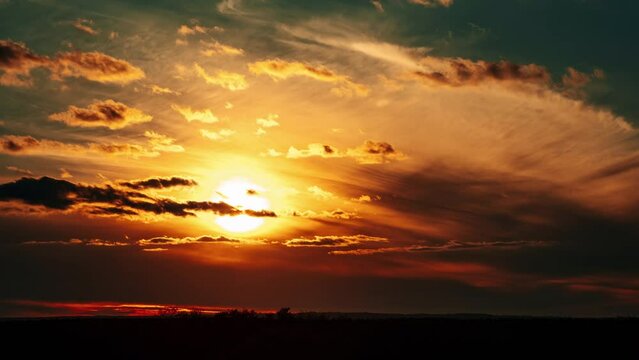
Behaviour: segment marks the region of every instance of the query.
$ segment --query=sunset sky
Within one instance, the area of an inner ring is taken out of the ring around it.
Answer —
[[[401,313],[481,313],[551,315],[639,315],[639,81],[636,18],[639,2],[619,0],[388,0],[318,1],[266,0],[144,1],[0,0],[0,316],[131,313],[164,305],[234,308]]]

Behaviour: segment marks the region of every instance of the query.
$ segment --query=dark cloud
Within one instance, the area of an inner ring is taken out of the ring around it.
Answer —
[[[8,40],[0,40],[0,70],[2,74],[0,78],[0,85],[11,86],[28,86],[32,85],[31,70],[38,68],[45,68],[49,70],[53,79],[58,80],[68,77],[79,77],[98,82],[124,84],[143,78],[145,75],[143,71],[124,60],[118,59],[99,52],[71,52],[59,53],[53,58],[32,53],[24,44]]]
[[[141,246],[156,246],[177,245],[194,244],[229,243],[233,244],[236,243],[240,243],[241,241],[237,239],[228,238],[223,236],[218,236],[216,237],[208,235],[196,237],[181,237],[183,238],[165,236],[149,238],[150,239],[141,239],[137,241],[137,244]]]
[[[152,178],[141,180],[119,182],[119,185],[133,189],[137,190],[152,189],[160,189],[179,186],[196,186],[197,182],[191,179],[182,178],[178,177],[171,177],[169,178]]]
[[[461,242],[452,240],[441,244],[429,245],[412,245],[396,247],[368,248],[330,251],[331,254],[340,255],[368,255],[381,253],[400,252],[432,252],[455,251],[487,250],[500,249],[517,249],[528,246],[549,246],[553,244],[551,243],[536,241],[503,241],[481,242]]]
[[[120,129],[130,125],[147,122],[152,120],[152,116],[149,115],[136,108],[132,108],[122,103],[109,99],[103,101],[99,101],[89,105],[87,108],[80,108],[72,105],[68,107],[67,111],[53,114],[49,116],[50,120],[63,122],[70,126],[81,127],[106,127],[112,130]]]
[[[451,86],[459,86],[479,84],[488,81],[513,81],[525,83],[544,84],[548,83],[551,79],[551,75],[544,67],[534,64],[522,65],[503,60],[498,62],[479,61],[475,61],[459,58],[441,58],[428,56],[421,60],[420,63],[424,68],[430,70],[416,71],[414,74],[419,78],[431,84],[443,84]]]
[[[388,242],[387,238],[359,234],[357,235],[335,236],[315,236],[312,238],[297,238],[288,240],[283,243],[288,247],[343,247],[365,243],[372,242]]]
[[[377,234],[399,234],[391,247],[402,248],[414,246],[411,250],[395,256],[424,256],[449,259],[484,262],[513,272],[549,276],[584,276],[599,273],[639,273],[639,262],[636,255],[639,251],[639,207],[630,208],[623,212],[615,212],[616,208],[599,207],[589,198],[576,198],[571,188],[530,177],[520,176],[487,170],[457,168],[449,165],[431,165],[411,175],[395,176],[368,168],[363,176],[378,179],[386,191],[380,191],[382,204],[386,209],[402,214],[404,220],[397,220],[395,225],[373,220],[366,227],[377,229]],[[512,252],[480,251],[435,251],[440,244],[447,244],[450,250],[466,248],[484,243],[518,250]],[[416,224],[426,224],[433,228],[407,232]]]
[[[31,84],[30,71],[35,68],[49,65],[50,61],[48,58],[39,56],[31,52],[24,44],[15,42],[8,40],[0,40],[0,69],[3,73],[0,77],[0,85],[11,86],[27,86]]]
[[[0,138],[0,147],[6,152],[11,153],[15,153],[39,146],[40,142],[36,139],[30,136],[15,136],[7,135]]]
[[[252,210],[248,209],[243,211],[245,212],[244,213],[250,216],[257,217],[275,217],[277,216],[275,212],[268,210]]]
[[[585,178],[585,180],[598,180],[628,173],[628,172],[637,171],[639,168],[639,156],[633,156],[602,168],[597,170]]]
[[[173,144],[174,140],[166,136],[148,131],[144,133],[148,140],[146,145],[123,143],[90,143],[80,144],[66,143],[55,140],[45,139],[36,139],[30,136],[10,135],[6,135],[0,136],[0,153],[15,155],[32,155],[51,156],[49,155],[76,157],[80,155],[95,154],[106,154],[116,156],[129,156],[134,158],[143,157],[154,157],[158,156],[163,152],[181,152],[185,149],[179,145]]]
[[[21,201],[30,205],[42,206],[49,209],[60,210],[65,210],[82,207],[89,213],[107,215],[129,215],[147,213],[160,215],[167,214],[183,217],[188,216],[195,216],[194,212],[200,211],[211,212],[221,215],[235,215],[246,214],[250,216],[277,216],[272,211],[242,211],[224,202],[196,201],[179,202],[169,199],[152,197],[140,192],[125,191],[108,186],[92,186],[76,184],[67,181],[44,177],[38,179],[25,177],[16,181],[0,185],[0,201]]]

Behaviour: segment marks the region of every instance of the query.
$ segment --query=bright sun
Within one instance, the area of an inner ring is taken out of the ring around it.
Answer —
[[[259,186],[243,179],[232,179],[222,183],[218,188],[214,197],[214,201],[223,201],[241,210],[268,210],[270,205],[268,200],[261,195],[263,189]],[[254,217],[246,215],[239,215],[237,216],[221,216],[216,219],[216,223],[227,231],[234,232],[248,232],[256,229],[264,223],[264,218]]]

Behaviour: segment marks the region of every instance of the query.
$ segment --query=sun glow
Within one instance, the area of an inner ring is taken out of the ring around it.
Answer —
[[[268,210],[270,205],[268,199],[262,196],[263,188],[244,179],[232,179],[222,183],[218,188],[214,196],[214,201],[223,201],[241,210]],[[264,223],[264,219],[262,218],[245,215],[240,215],[236,216],[221,216],[216,219],[216,223],[224,229],[231,232],[248,232],[256,229]]]

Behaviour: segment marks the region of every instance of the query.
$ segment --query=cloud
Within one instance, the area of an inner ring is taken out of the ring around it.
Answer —
[[[517,82],[535,84],[548,84],[551,79],[550,73],[543,67],[535,64],[521,65],[503,60],[498,62],[479,61],[475,61],[459,58],[446,58],[427,56],[420,60],[419,64],[423,67],[423,70],[415,71],[414,74],[417,78],[431,85],[445,85],[454,86],[475,85],[489,81],[504,82]]]
[[[384,12],[384,8],[382,3],[381,0],[372,0],[369,2],[373,5],[377,12],[382,13]]]
[[[173,95],[181,95],[181,93],[177,91],[171,90],[170,88],[162,87],[158,85],[154,84],[148,86],[152,93],[158,95],[170,94]]]
[[[191,179],[183,178],[174,176],[169,178],[150,178],[142,180],[124,181],[117,183],[121,186],[127,187],[135,190],[154,189],[162,189],[171,187],[182,186],[196,186],[197,182]]]
[[[38,68],[47,68],[51,73],[51,78],[55,80],[61,80],[68,77],[77,77],[101,83],[107,83],[124,84],[144,78],[145,74],[140,68],[136,67],[124,60],[118,59],[99,52],[67,52],[59,53],[53,58],[38,55],[31,52],[24,44],[6,40],[0,40],[0,70],[2,74],[0,78],[0,85],[11,86],[32,86],[31,70]]]
[[[78,30],[87,34],[94,36],[98,34],[98,31],[96,30],[92,27],[93,23],[93,21],[92,20],[79,18],[73,24],[74,27]]]
[[[574,88],[579,88],[584,86],[591,81],[591,77],[587,74],[581,72],[569,66],[566,73],[562,78],[562,82],[564,86]]]
[[[201,129],[200,132],[202,136],[208,139],[216,141],[222,140],[227,138],[237,133],[233,130],[229,129],[222,129],[218,131],[210,131],[205,129]]]
[[[425,6],[426,7],[437,7],[435,6],[449,7],[453,4],[454,0],[406,0],[408,1],[408,3]]]
[[[149,145],[153,151],[158,152],[183,152],[186,150],[180,145],[173,144],[176,140],[165,135],[152,131],[145,131],[144,135],[148,140]]]
[[[219,121],[218,117],[214,115],[210,109],[194,110],[190,107],[182,107],[178,105],[174,104],[171,107],[171,108],[182,115],[188,122],[197,121],[204,123],[214,123]]]
[[[126,84],[145,77],[144,72],[139,68],[132,65],[125,60],[121,60],[99,52],[90,52],[86,53],[80,52],[69,52],[65,53],[60,53],[55,60],[54,76],[59,78],[70,77],[78,77],[101,83],[105,83]]]
[[[60,168],[60,176],[62,179],[66,179],[73,178],[73,176],[68,170],[64,168]]]
[[[312,210],[308,210],[300,211],[297,210],[289,212],[288,215],[295,217],[298,217],[312,219],[331,219],[348,220],[360,218],[357,212],[352,212],[340,209],[336,209],[331,211],[326,211],[316,212]]]
[[[220,13],[225,14],[241,14],[242,12],[240,8],[242,1],[243,0],[222,0],[217,4],[217,9]]]
[[[318,143],[309,144],[306,149],[298,149],[292,146],[288,150],[286,157],[292,159],[306,158],[311,157],[334,158],[352,158],[361,164],[382,164],[407,159],[406,155],[396,149],[390,144],[386,142],[379,142],[368,140],[363,144],[354,148],[350,148],[345,151],[341,151],[332,146]],[[270,156],[276,157],[282,154],[276,151],[267,153]]]
[[[23,175],[33,175],[32,171],[31,171],[27,169],[23,169],[16,166],[6,166],[6,169],[13,172]]]
[[[358,234],[359,235],[337,236],[314,236],[311,238],[307,238],[303,237],[291,239],[284,242],[284,245],[288,247],[346,247],[363,243],[378,242],[388,242],[388,238],[364,235]]]
[[[170,246],[192,244],[202,244],[225,243],[236,244],[241,242],[240,240],[221,236],[216,237],[208,235],[202,235],[204,236],[192,237],[183,237],[181,238],[165,236],[149,238],[150,239],[141,239],[137,241],[137,244],[144,247],[147,246]]]
[[[352,198],[351,201],[362,202],[368,202],[377,201],[381,200],[381,196],[377,195],[372,196],[368,195],[362,195],[356,198]]]
[[[111,241],[107,241],[100,239],[80,239],[74,238],[69,240],[59,241],[27,241],[20,244],[25,245],[68,245],[77,246],[79,245],[88,246],[115,247],[128,246],[131,244],[126,242]]]
[[[76,144],[66,143],[54,140],[44,139],[39,139],[29,136],[8,135],[0,136],[0,153],[12,155],[62,156],[71,157],[76,157],[80,155],[89,155],[96,154],[100,155],[129,156],[134,158],[145,157],[157,157],[164,151],[183,151],[184,149],[178,145],[163,145],[158,143],[159,141],[170,142],[174,140],[167,138],[160,138],[164,135],[157,134],[160,137],[156,139],[149,139],[148,145],[131,144],[123,143],[96,143]],[[150,131],[149,134],[155,134]]]
[[[275,217],[276,213],[269,211],[242,211],[224,202],[198,201],[190,201],[180,202],[165,198],[153,197],[138,191],[128,191],[115,188],[109,185],[97,186],[77,184],[64,180],[42,177],[38,179],[25,177],[13,182],[0,184],[0,201],[20,201],[28,205],[39,206],[52,210],[78,210],[97,215],[140,215],[149,214],[162,215],[166,214],[181,217],[194,216],[196,212],[210,212],[220,215],[234,216],[244,214],[257,217]]]
[[[48,58],[39,56],[31,52],[24,44],[15,42],[8,40],[0,40],[0,69],[3,73],[0,77],[0,85],[9,86],[28,86],[32,84],[32,80],[30,76],[31,69],[51,66],[51,62]]]
[[[331,146],[318,143],[313,143],[308,145],[306,149],[298,149],[292,146],[288,150],[286,154],[286,158],[294,159],[312,157],[316,156],[326,158],[338,158],[343,156],[337,149]],[[282,154],[278,152],[269,154],[273,157],[276,153],[278,154]]]
[[[535,247],[552,245],[552,243],[537,241],[504,241],[482,242],[461,242],[452,240],[445,243],[437,245],[413,245],[397,247],[367,248],[331,251],[330,254],[339,255],[368,255],[384,253],[403,252],[435,252],[458,251],[490,250],[499,249],[519,249],[523,247]]]
[[[106,127],[112,130],[121,129],[128,126],[152,121],[152,117],[138,109],[130,107],[122,103],[109,99],[108,100],[100,101],[94,103],[85,108],[81,108],[71,105],[66,112],[56,113],[49,116],[50,120],[62,122],[70,126],[79,127]]]
[[[364,85],[353,82],[349,77],[338,74],[323,66],[316,66],[296,61],[288,61],[277,58],[250,63],[248,66],[250,71],[257,75],[266,75],[277,81],[299,76],[311,78],[319,81],[332,83],[337,85],[330,91],[339,96],[367,96],[370,90]]]
[[[230,72],[222,70],[217,70],[212,74],[207,73],[199,64],[195,63],[194,66],[196,73],[200,78],[204,79],[206,83],[219,86],[226,89],[233,91],[243,90],[248,88],[248,84],[245,78],[242,74]]]
[[[256,121],[257,125],[262,126],[260,127],[267,128],[276,127],[280,125],[278,121],[277,120],[280,116],[276,114],[269,114],[264,118],[258,118]]]
[[[311,186],[306,190],[314,196],[321,199],[326,200],[330,199],[335,197],[336,196],[332,193],[323,189],[318,186]]]
[[[209,57],[221,55],[233,56],[237,56],[244,55],[244,50],[239,48],[234,47],[229,45],[223,44],[217,41],[202,41],[203,48],[201,51],[202,55]]]
[[[182,25],[178,28],[177,33],[182,36],[186,36],[200,34],[205,34],[211,32],[223,32],[224,30],[223,28],[218,26],[206,27],[195,24],[191,26],[187,25]]]
[[[384,142],[378,142],[367,140],[364,144],[352,149],[347,149],[346,155],[355,158],[358,163],[363,164],[381,164],[393,161],[406,159],[406,155],[396,150],[391,144]]]

